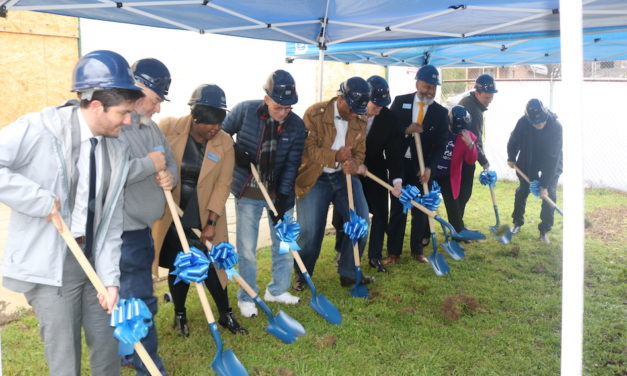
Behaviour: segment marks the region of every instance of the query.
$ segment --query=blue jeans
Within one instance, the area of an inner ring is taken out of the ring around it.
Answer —
[[[236,243],[239,260],[239,273],[242,277],[251,287],[254,291],[258,293],[259,289],[256,282],[257,273],[256,262],[256,254],[260,220],[264,207],[269,212],[265,201],[261,200],[256,200],[243,197],[236,200],[236,217],[237,239]],[[293,262],[293,258],[291,254],[279,254],[279,248],[280,242],[275,233],[273,222],[268,215],[268,226],[269,224],[272,243],[272,279],[267,288],[270,293],[275,296],[280,295],[286,292],[290,285],[291,273]],[[253,301],[241,287],[238,291],[238,300],[248,302]],[[293,215],[293,209],[286,211],[286,215]]]
[[[321,246],[325,230],[329,205],[333,203],[336,211],[342,216],[343,222],[349,221],[349,207],[345,175],[340,171],[331,174],[323,173],[309,192],[301,199],[297,201],[298,220],[301,225],[301,233],[298,243],[301,247],[300,255],[310,275],[313,275],[314,269],[321,250]],[[338,273],[342,276],[351,278],[355,277],[353,250],[353,242],[345,235],[341,245],[341,254],[338,266]],[[358,215],[368,221],[369,219],[368,208],[360,180],[355,177],[351,177],[355,209]],[[365,247],[367,235],[358,241],[360,257]]]
[[[133,298],[142,299],[148,307],[154,318],[157,312],[157,300],[153,293],[152,270],[152,264],[154,257],[154,247],[150,227],[140,230],[122,232],[122,246],[120,264],[120,288],[119,292],[120,298],[128,299]],[[154,323],[150,328],[148,334],[141,341],[146,350],[163,375],[167,374],[162,362],[157,353],[158,342],[157,337],[156,327]],[[137,354],[133,352],[132,359],[137,375],[146,376],[151,375]]]

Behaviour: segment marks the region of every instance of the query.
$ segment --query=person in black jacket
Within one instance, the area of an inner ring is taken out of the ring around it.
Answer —
[[[526,106],[525,115],[520,118],[510,136],[507,147],[508,155],[508,164],[511,168],[518,167],[532,180],[540,180],[540,195],[548,195],[555,203],[556,199],[556,186],[562,171],[562,127],[555,114],[545,108],[541,101],[537,99],[531,99]],[[520,184],[515,193],[515,207],[512,215],[514,227],[512,229],[513,234],[519,232],[524,222],[524,217],[526,202],[529,192],[529,184],[518,174]],[[554,218],[554,208],[549,204],[543,201],[540,217],[541,221],[538,227],[540,234],[540,240],[546,243],[551,243],[548,234],[552,227]]]
[[[437,85],[440,85],[439,78],[439,73],[433,65],[425,65],[419,69],[416,75],[416,92],[395,97],[391,107],[391,112],[395,114],[404,136],[401,136],[401,152],[404,156],[401,163],[403,170],[403,183],[415,185],[422,191],[422,181],[431,184],[431,170],[435,170],[436,165],[444,152],[448,137],[448,111],[441,105],[434,101]],[[388,258],[383,262],[388,265],[396,264],[399,260],[404,240],[406,217],[402,205],[397,199],[393,198],[391,202],[391,210],[388,231]],[[423,254],[423,246],[428,243],[429,233],[426,215],[413,207],[410,244],[411,252],[415,260],[422,263],[428,263],[427,259]],[[416,149],[413,137],[413,133],[420,133],[425,165],[424,174],[420,174]]]

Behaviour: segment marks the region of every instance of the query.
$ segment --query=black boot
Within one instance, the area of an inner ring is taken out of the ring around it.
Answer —
[[[186,313],[184,312],[175,312],[174,322],[173,324],[173,328],[179,331],[181,335],[185,337],[189,337],[189,329],[187,324]]]
[[[230,307],[227,312],[221,313],[218,322],[221,326],[229,330],[234,334],[248,334],[248,331],[239,324],[235,319],[232,312]]]

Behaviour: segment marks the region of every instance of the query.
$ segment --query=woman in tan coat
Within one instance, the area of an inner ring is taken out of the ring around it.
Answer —
[[[234,165],[233,141],[230,136],[220,129],[226,114],[226,102],[224,92],[216,85],[205,85],[196,88],[190,100],[191,114],[180,118],[164,118],[159,125],[170,145],[173,155],[179,166],[179,184],[172,193],[176,203],[185,211],[181,220],[188,243],[206,253],[205,240],[215,244],[228,240],[225,206],[230,190]],[[153,226],[156,259],[161,266],[173,271],[176,254],[183,250],[170,214],[166,207],[165,215]],[[227,290],[222,287],[214,266],[211,266],[205,283],[216,303],[219,313],[218,323],[232,332],[246,334],[246,329],[242,328],[233,316],[229,306]],[[184,336],[189,336],[185,306],[189,285],[183,282],[174,284],[176,276],[169,274],[168,281],[175,312],[174,327]],[[194,228],[203,230],[200,239],[192,232]]]

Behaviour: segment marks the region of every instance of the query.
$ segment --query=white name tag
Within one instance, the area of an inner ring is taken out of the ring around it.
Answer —
[[[412,104],[410,103],[403,103],[402,105],[402,109],[410,109],[412,108]]]

